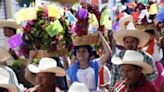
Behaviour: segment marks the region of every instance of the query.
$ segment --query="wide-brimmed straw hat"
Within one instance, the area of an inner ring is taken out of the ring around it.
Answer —
[[[129,22],[133,22],[133,17],[130,15],[126,15],[119,20],[120,30],[128,30],[126,28],[126,24]]]
[[[3,88],[7,89],[8,91],[9,92],[18,92],[16,86],[12,84],[10,84],[9,80],[10,82],[10,75],[6,70],[2,69],[0,69],[1,70],[0,75],[0,87]]]
[[[33,73],[38,73],[42,72],[55,73],[57,77],[58,76],[62,76],[61,77],[66,75],[66,74],[65,70],[57,66],[57,64],[56,60],[52,59],[53,58],[43,57],[45,58],[41,58],[41,60],[40,60],[38,65],[34,64],[30,64],[28,65],[28,69]]]
[[[74,82],[70,87],[68,91],[69,92],[89,92],[89,91],[85,84],[84,83]]]
[[[149,34],[143,31],[133,30],[125,30],[123,31],[119,31],[114,33],[113,36],[117,43],[123,46],[124,46],[124,38],[127,37],[134,37],[138,39],[139,41],[138,47],[142,47],[146,45],[146,44],[149,40],[150,38]]]
[[[11,58],[12,57],[9,52],[5,49],[1,47],[0,48],[0,62],[5,62]]]
[[[6,27],[17,29],[22,27],[20,26],[22,25],[19,25],[16,23],[17,22],[12,19],[8,19],[6,20],[0,20],[0,27],[3,27],[1,28]]]
[[[147,63],[144,61],[144,56],[140,53],[136,51],[132,50],[128,50],[126,51],[125,52],[123,58],[120,58],[120,57],[116,55],[112,57],[112,63],[118,65],[126,64],[139,66],[140,67],[142,68],[142,73],[147,74],[149,74],[153,72],[153,70],[151,66]]]

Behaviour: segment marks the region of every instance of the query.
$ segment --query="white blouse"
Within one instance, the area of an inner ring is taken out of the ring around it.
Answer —
[[[83,69],[79,69],[77,73],[77,77],[79,81],[80,82],[85,83],[83,84],[87,84],[86,85],[90,91],[91,92],[96,92],[97,89],[95,83],[96,85],[95,77],[95,73],[93,68],[91,67],[90,67]]]

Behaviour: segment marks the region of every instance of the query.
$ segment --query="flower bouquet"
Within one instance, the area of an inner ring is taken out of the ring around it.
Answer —
[[[49,6],[40,7],[35,10],[36,12],[36,18],[23,21],[23,40],[24,44],[28,46],[28,49],[33,50],[43,50],[47,52],[48,54],[50,53],[54,55],[62,55],[66,54],[69,49],[70,49],[72,45],[70,33],[68,31],[68,27],[66,21],[62,16],[63,16],[61,12],[61,10],[57,10],[54,6],[51,5],[47,5]],[[59,15],[60,13],[61,15]]]
[[[97,30],[99,26],[99,24],[96,14],[95,14],[93,9],[95,9],[92,6],[85,3],[82,3],[80,8],[78,8],[76,13],[75,15],[77,19],[76,23],[77,24],[73,25],[72,30],[71,30],[73,34],[72,39],[73,37],[73,43],[75,46],[80,45],[94,44],[98,42],[99,38],[98,35]]]

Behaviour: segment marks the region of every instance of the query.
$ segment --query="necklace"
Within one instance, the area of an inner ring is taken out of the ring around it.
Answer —
[[[80,65],[80,69],[85,69],[89,66],[88,62],[86,65]]]

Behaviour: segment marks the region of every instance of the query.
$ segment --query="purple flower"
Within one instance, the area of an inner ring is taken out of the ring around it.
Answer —
[[[33,24],[34,26],[34,21],[32,20],[28,20],[27,23],[28,24],[32,26]]]

